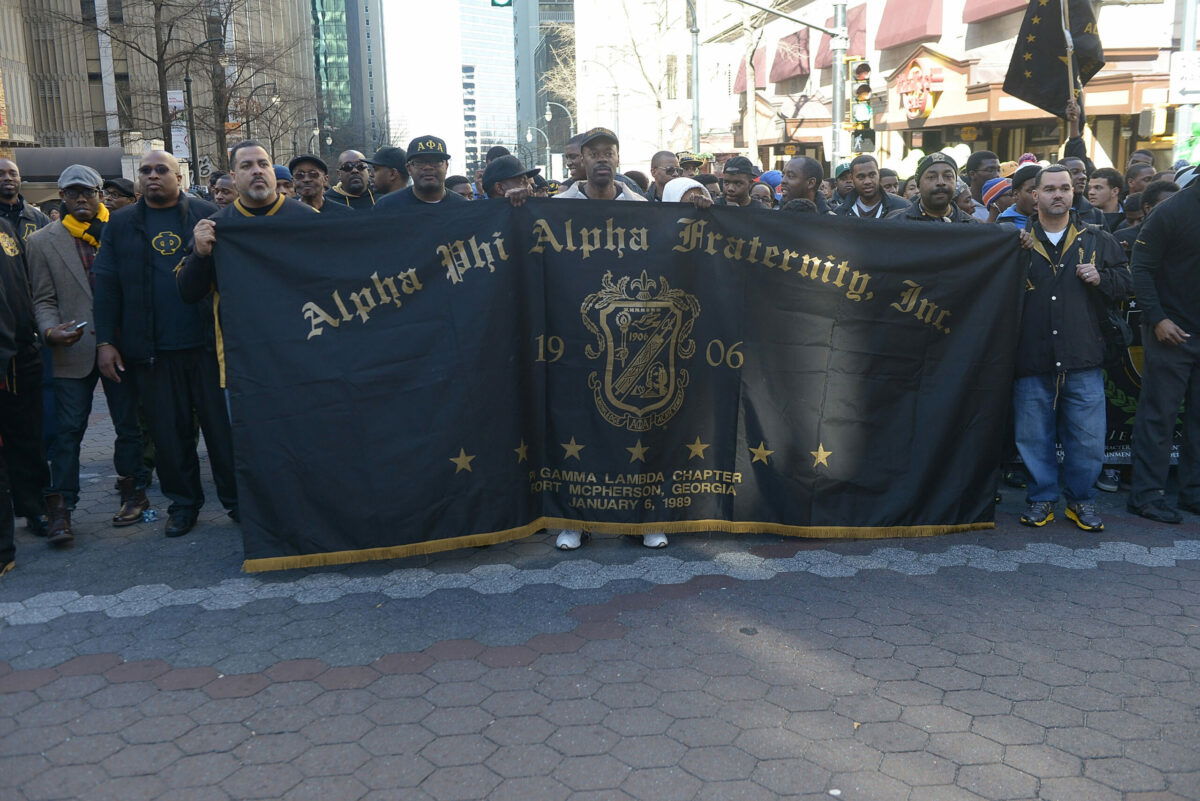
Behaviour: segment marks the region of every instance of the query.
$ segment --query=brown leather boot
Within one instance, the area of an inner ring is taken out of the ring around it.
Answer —
[[[52,494],[45,497],[49,521],[47,537],[50,545],[63,546],[72,543],[74,539],[70,517],[70,511],[67,507],[63,496],[59,494]]]
[[[143,512],[150,507],[144,490],[135,488],[135,479],[131,477],[119,477],[117,483],[117,488],[120,492],[121,508],[112,518],[112,525],[117,528],[131,525],[141,522]]]

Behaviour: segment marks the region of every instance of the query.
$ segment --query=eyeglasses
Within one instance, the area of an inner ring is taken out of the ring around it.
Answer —
[[[313,179],[322,177],[325,174],[318,170],[309,170],[307,171],[297,171],[293,172],[293,178],[299,180]]]
[[[99,191],[94,188],[80,188],[73,187],[62,190],[63,196],[69,200],[76,200],[80,198],[92,198],[96,196]]]
[[[138,172],[141,175],[147,176],[152,174],[165,175],[171,172],[171,167],[164,164],[158,164],[156,165],[143,165],[139,167]]]
[[[369,168],[365,162],[359,161],[357,162],[348,162],[338,166],[339,171],[344,171],[348,172],[353,171],[365,171]]]
[[[663,172],[669,175],[676,176],[682,174],[682,168],[675,166],[665,167],[660,168]]]

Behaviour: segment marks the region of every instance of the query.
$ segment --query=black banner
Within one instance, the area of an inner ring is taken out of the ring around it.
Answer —
[[[993,494],[1008,410],[1023,279],[1016,268],[1017,237],[990,227],[883,222],[666,204],[546,200],[518,208],[492,201],[327,220],[263,218],[222,221],[216,250],[246,559],[250,571],[385,558],[520,538],[549,526],[617,533],[719,531],[864,538],[926,535],[993,526]]]

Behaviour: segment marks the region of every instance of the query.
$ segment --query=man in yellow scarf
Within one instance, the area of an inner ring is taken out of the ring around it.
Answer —
[[[92,268],[110,212],[102,202],[102,178],[92,167],[74,164],[63,171],[58,182],[65,215],[59,223],[54,223],[29,236],[26,247],[38,329],[52,352],[57,429],[51,460],[50,483],[46,493],[50,544],[65,545],[73,540],[71,515],[79,496],[80,445],[87,427],[96,383],[101,377],[96,358]],[[133,387],[104,379],[102,383],[117,436],[113,455],[122,505],[111,521],[115,527],[138,523],[149,504],[144,491],[150,477],[142,462],[142,444]]]

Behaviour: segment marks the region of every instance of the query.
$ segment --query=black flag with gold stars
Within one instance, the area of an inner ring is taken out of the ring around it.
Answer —
[[[1031,0],[1015,42],[1014,49],[1003,87],[1007,93],[1060,117],[1066,118],[1066,105],[1071,94],[1066,37],[1064,33],[1062,0]],[[1091,2],[1087,0],[1066,0],[1069,26],[1074,46],[1073,75],[1076,95],[1104,65],[1105,61]]]
[[[501,201],[439,205],[330,220],[256,217],[223,222],[216,250],[222,331],[231,401],[246,570],[256,571],[388,558],[515,539],[552,527],[609,533],[763,532],[808,537],[870,538],[929,535],[993,526],[993,498],[1008,412],[1023,278],[1016,266],[1017,237],[993,227],[880,222],[672,204],[535,199],[519,209]]]

